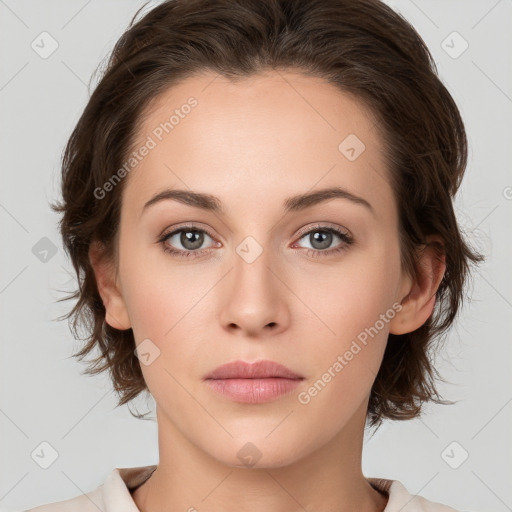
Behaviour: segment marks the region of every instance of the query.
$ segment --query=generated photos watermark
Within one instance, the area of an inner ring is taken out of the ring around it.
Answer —
[[[344,369],[354,357],[361,351],[363,347],[367,345],[369,336],[373,339],[386,325],[390,320],[394,318],[397,312],[401,311],[402,305],[396,302],[391,307],[387,309],[385,313],[381,313],[378,320],[371,326],[366,328],[357,335],[357,340],[353,340],[349,349],[344,352],[343,355],[338,355],[337,359],[333,363],[321,376],[317,381],[305,391],[300,392],[297,397],[299,402],[303,405],[309,404],[312,398],[318,395],[335,376]]]
[[[133,151],[120,168],[100,187],[95,188],[94,193],[95,198],[99,200],[104,199],[108,192],[112,191],[116,185],[140,163],[149,153],[153,149],[164,139],[165,135],[169,134],[198,104],[197,98],[191,97],[179,108],[176,108],[168,120],[161,123],[148,135],[145,141],[137,150]]]

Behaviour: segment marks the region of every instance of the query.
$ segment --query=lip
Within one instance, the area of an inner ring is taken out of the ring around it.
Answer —
[[[276,362],[268,360],[263,360],[252,363],[248,363],[240,360],[224,364],[218,367],[212,372],[206,376],[206,379],[256,379],[275,378],[298,379],[303,379],[303,376],[297,374],[290,369]]]
[[[211,389],[227,397],[236,402],[256,404],[272,401],[290,392],[297,387],[304,377],[294,372],[288,368],[274,361],[265,360],[252,363],[241,361],[235,361],[220,366],[206,376],[205,381]]]

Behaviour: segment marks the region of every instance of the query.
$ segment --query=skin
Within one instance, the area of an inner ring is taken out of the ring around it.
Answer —
[[[389,332],[401,334],[418,329],[432,313],[437,288],[446,266],[427,249],[421,260],[422,277],[415,282],[400,266],[397,210],[374,118],[362,103],[321,79],[282,69],[233,83],[210,72],[190,78],[159,95],[139,129],[140,142],[193,95],[199,103],[124,179],[117,267],[102,259],[98,245],[91,245],[90,256],[107,313],[106,322],[119,329],[132,328],[137,345],[149,338],[161,355],[141,368],[148,387],[156,402],[159,440],[159,465],[152,477],[132,494],[140,511],[206,509],[212,512],[235,510],[250,512],[331,511],[383,511],[388,498],[371,487],[361,470],[364,427],[371,387],[380,366]],[[210,389],[202,379],[221,364],[239,359],[250,362],[263,359],[275,360],[305,377],[296,390],[273,401],[256,405],[236,403]],[[297,394],[310,388],[360,334],[396,303],[402,308],[307,405],[299,403]],[[144,203],[165,188],[187,189],[217,195],[226,211],[223,216],[170,200],[159,202],[142,213]],[[341,187],[371,203],[373,211],[347,199],[333,198],[302,211],[283,214],[283,202],[290,196],[333,186]],[[207,230],[199,257],[179,258],[163,251],[164,243],[182,251],[191,251],[177,236],[158,244],[159,235],[189,221]],[[352,246],[335,236],[324,250],[305,233],[318,224],[347,231],[354,237]],[[352,162],[337,147],[348,134],[356,134],[367,148]],[[264,251],[250,264],[235,251],[248,235],[254,238]],[[257,447],[262,457],[250,468],[236,454],[248,441]],[[329,254],[325,251],[345,245],[345,251]]]

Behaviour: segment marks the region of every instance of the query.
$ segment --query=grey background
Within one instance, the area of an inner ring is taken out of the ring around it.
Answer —
[[[139,0],[39,1],[0,1],[0,157],[1,161],[0,214],[1,229],[0,274],[1,348],[0,361],[0,512],[67,499],[97,487],[113,468],[158,463],[156,422],[134,420],[126,406],[118,408],[107,376],[90,377],[80,374],[85,367],[70,356],[78,347],[65,322],[51,320],[67,311],[73,302],[57,303],[62,290],[74,290],[75,280],[57,231],[58,217],[49,210],[48,202],[59,198],[60,154],[87,100],[89,79],[143,2]],[[501,512],[512,509],[512,423],[511,348],[512,278],[507,261],[511,261],[510,221],[512,210],[511,135],[512,109],[511,36],[512,6],[511,0],[395,0],[388,2],[414,25],[434,55],[442,79],[458,104],[466,124],[470,146],[470,164],[456,204],[459,221],[476,247],[486,253],[487,261],[475,275],[471,302],[466,305],[436,363],[449,384],[438,386],[444,398],[459,401],[455,406],[430,406],[421,419],[405,422],[388,422],[372,439],[366,438],[363,462],[364,475],[400,480],[410,492],[464,510]],[[44,60],[30,45],[45,30],[59,43],[56,51]],[[31,456],[46,441],[56,450],[59,458],[47,469],[42,469]],[[445,449],[454,441],[459,444],[449,454],[456,463],[465,449],[469,456],[456,470],[448,465]],[[46,236],[56,248],[44,262],[35,254],[38,244],[49,245]],[[154,404],[141,399],[132,407],[144,412]],[[456,31],[470,46],[460,55],[463,39],[449,35]],[[159,2],[149,2],[146,11]]]

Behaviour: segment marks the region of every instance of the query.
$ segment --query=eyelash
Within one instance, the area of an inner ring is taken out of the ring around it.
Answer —
[[[354,243],[354,239],[348,234],[332,227],[320,226],[315,226],[305,232],[301,233],[298,239],[299,240],[305,236],[315,232],[327,232],[335,234],[342,240],[343,244],[339,247],[333,249],[325,250],[312,249],[306,248],[305,250],[308,256],[315,258],[337,254],[347,250],[350,245]],[[212,251],[214,249],[209,249],[192,251],[188,250],[186,251],[174,249],[165,243],[170,237],[178,233],[190,231],[206,233],[210,238],[215,239],[208,230],[191,225],[187,225],[163,234],[157,241],[162,244],[164,252],[169,253],[173,256],[187,258],[191,257],[195,258]]]

